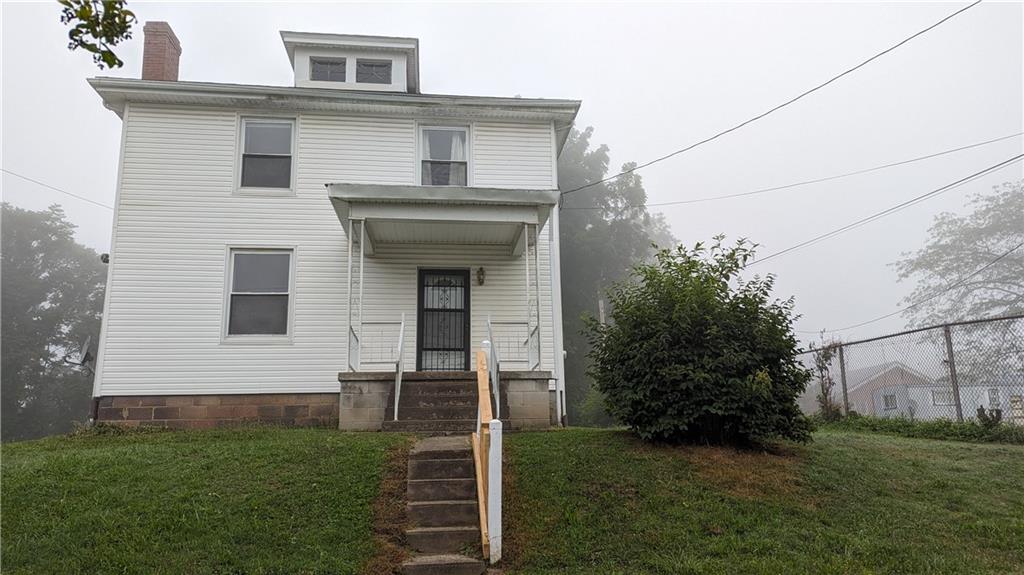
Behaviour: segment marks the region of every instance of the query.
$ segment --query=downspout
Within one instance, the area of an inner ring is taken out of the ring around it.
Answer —
[[[564,373],[565,355],[563,341],[562,304],[559,221],[560,217],[559,204],[553,206],[550,217],[549,236],[550,259],[549,263],[552,291],[552,317],[553,322],[552,331],[554,346],[554,366],[556,401],[556,416],[560,426],[566,426],[568,422],[565,407],[565,382]]]

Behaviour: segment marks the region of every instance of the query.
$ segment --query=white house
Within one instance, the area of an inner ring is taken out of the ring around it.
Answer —
[[[107,107],[123,120],[109,276],[94,387],[96,419],[129,425],[210,426],[226,421],[253,419],[307,425],[338,425],[347,429],[380,429],[387,418],[395,428],[418,429],[394,423],[397,386],[412,394],[417,386],[465,381],[473,367],[472,353],[488,339],[501,359],[503,404],[514,427],[549,426],[551,405],[560,419],[564,388],[559,275],[557,158],[580,104],[570,100],[429,95],[420,92],[418,40],[407,38],[281,32],[284,47],[294,70],[294,87],[177,81],[180,44],[166,22],[146,23],[143,79],[95,78],[89,81]],[[446,419],[445,413],[424,415],[411,404],[409,417],[399,408],[396,419]],[[449,418],[463,426],[466,415],[452,412]]]

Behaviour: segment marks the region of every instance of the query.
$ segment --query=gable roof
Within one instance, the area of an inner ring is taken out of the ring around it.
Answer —
[[[846,371],[847,387],[848,391],[852,391],[871,382],[892,371],[897,370],[903,370],[926,383],[933,383],[934,379],[914,369],[901,362],[896,361],[892,361],[853,370]]]

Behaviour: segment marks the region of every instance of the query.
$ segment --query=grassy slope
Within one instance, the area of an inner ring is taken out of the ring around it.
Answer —
[[[814,443],[779,455],[743,453],[711,448],[662,448],[641,446],[623,431],[574,430],[506,435],[512,478],[507,501],[505,554],[513,573],[1024,573],[1024,447],[943,442],[834,431],[817,432]]]
[[[3,573],[355,573],[374,555],[371,508],[389,450],[407,441],[401,436],[385,434],[346,434],[325,430],[246,429],[236,430],[58,438],[2,446],[2,497]]]

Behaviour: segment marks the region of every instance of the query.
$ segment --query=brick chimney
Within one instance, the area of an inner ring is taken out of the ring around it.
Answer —
[[[145,22],[143,31],[145,41],[143,59],[142,80],[177,81],[181,49],[179,41],[168,23],[160,21]]]

